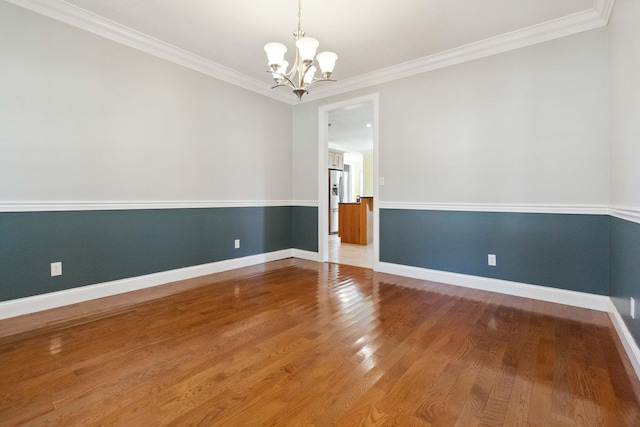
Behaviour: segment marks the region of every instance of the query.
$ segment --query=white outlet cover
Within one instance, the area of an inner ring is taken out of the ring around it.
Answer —
[[[635,319],[635,301],[633,297],[630,297],[630,314],[632,319]]]
[[[494,254],[488,254],[488,265],[491,266],[496,266],[497,264],[496,255]]]
[[[53,262],[55,263],[51,263],[51,277],[60,276],[62,275],[62,262]]]
[[[234,244],[236,249],[240,248],[240,239],[235,239],[235,243]]]

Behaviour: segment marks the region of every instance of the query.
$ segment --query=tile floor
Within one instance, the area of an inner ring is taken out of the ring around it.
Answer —
[[[351,265],[372,269],[373,267],[373,243],[366,246],[361,245],[341,243],[337,234],[329,236],[329,262]]]

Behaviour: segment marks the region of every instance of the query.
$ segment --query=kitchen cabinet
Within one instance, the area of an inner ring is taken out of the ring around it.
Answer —
[[[329,169],[334,169],[343,170],[344,168],[344,158],[343,154],[337,153],[329,152]]]
[[[366,245],[373,242],[373,197],[362,197],[360,203],[339,203],[338,233],[342,243],[349,243],[362,245]]]

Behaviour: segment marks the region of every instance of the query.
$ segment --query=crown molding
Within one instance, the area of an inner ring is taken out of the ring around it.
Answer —
[[[292,100],[290,94],[279,91],[272,91],[269,83],[242,74],[222,65],[150,36],[61,0],[5,0],[5,1],[105,38],[163,59],[226,82],[292,105],[298,100]]]
[[[595,13],[601,17],[604,22],[604,25],[608,25],[609,21],[615,2],[615,0],[594,0],[594,5],[593,9]]]
[[[547,41],[607,25],[615,0],[594,0],[594,5],[592,9],[473,43],[412,61],[321,87],[313,88],[310,99],[319,99],[399,79]],[[299,101],[288,92],[272,90],[270,84],[237,72],[229,68],[85,10],[62,0],[4,0],[16,5],[158,57],[226,82],[294,106]]]
[[[605,26],[608,22],[615,0],[594,0],[594,5],[592,9],[577,13],[508,33],[503,34],[415,60],[376,71],[350,79],[339,81],[331,85],[314,89],[313,98],[322,98],[368,87],[462,63],[533,45]]]

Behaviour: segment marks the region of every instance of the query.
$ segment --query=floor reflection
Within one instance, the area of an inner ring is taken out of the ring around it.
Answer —
[[[363,245],[341,243],[339,235],[329,235],[329,262],[349,265],[372,269],[373,267],[373,244]]]
[[[190,424],[223,425],[254,425],[256,420],[270,425],[342,425],[574,425],[585,420],[603,420],[602,425],[639,425],[638,383],[606,313],[385,274],[349,265],[288,259],[211,277],[208,283],[186,289],[183,281],[160,297],[64,322],[0,339],[0,365],[4,368],[0,386],[0,418],[9,424],[60,425],[90,424],[103,425]],[[125,296],[149,295],[150,289]]]

